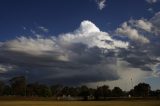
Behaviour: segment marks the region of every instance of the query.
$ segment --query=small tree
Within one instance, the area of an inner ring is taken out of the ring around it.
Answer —
[[[49,88],[51,89],[52,96],[59,97],[57,96],[62,96],[61,90],[62,92],[63,86],[61,85],[53,85]]]
[[[159,99],[160,97],[160,90],[156,90],[156,95]]]
[[[144,83],[140,83],[134,87],[134,96],[141,97],[145,97],[149,96],[149,92],[151,91],[151,88],[149,84]]]
[[[81,86],[80,88],[80,92],[79,96],[83,97],[84,100],[88,100],[88,97],[90,94],[89,90],[87,86]]]
[[[3,94],[4,88],[5,85],[4,82],[0,81],[0,96],[4,95]]]
[[[11,93],[12,91],[10,86],[8,85],[6,85],[4,86],[3,95],[11,95]]]
[[[43,97],[48,97],[52,96],[52,94],[51,90],[48,86],[41,84],[36,84],[34,90],[36,94],[37,95]]]
[[[20,77],[15,77],[10,80],[12,91],[13,95],[25,96],[26,92],[26,80],[24,76],[18,76]]]
[[[119,97],[123,96],[123,92],[121,88],[118,87],[114,87],[112,91],[112,96],[115,97]]]
[[[105,99],[106,97],[110,97],[111,95],[111,89],[110,91],[109,86],[103,85],[105,86],[97,87],[97,90],[95,92],[95,99],[101,99],[101,98]]]

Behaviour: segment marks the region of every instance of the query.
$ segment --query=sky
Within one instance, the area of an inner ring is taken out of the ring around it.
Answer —
[[[145,82],[150,84],[153,89],[160,89],[159,80],[160,82],[160,49],[159,51],[160,43],[160,0],[0,0],[0,79],[6,81],[11,78],[16,76],[23,75],[27,77],[28,82],[37,82],[49,84],[60,84],[77,86],[82,85],[86,85],[92,87],[100,86],[105,84],[111,87],[118,86],[127,91],[140,82]]]

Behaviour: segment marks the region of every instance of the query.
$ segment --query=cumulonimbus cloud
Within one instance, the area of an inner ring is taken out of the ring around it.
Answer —
[[[115,67],[113,68],[116,63],[114,55],[114,51],[108,58],[106,53],[119,49],[127,49],[130,43],[119,40],[114,39],[106,32],[102,32],[96,25],[89,21],[83,21],[78,29],[73,32],[59,35],[57,38],[53,36],[48,38],[42,37],[26,37],[22,36],[15,39],[4,42],[1,43],[0,50],[0,63],[13,65],[17,66],[17,70],[7,72],[3,73],[7,75],[22,74],[26,73],[20,70],[27,70],[30,77],[35,80],[48,80],[46,81],[52,80],[52,82],[62,83],[79,84],[89,82],[93,82],[118,79],[120,77],[116,73]]]
[[[159,24],[156,22],[159,21],[159,17],[158,12],[154,17],[149,20],[144,19],[136,20],[129,21],[124,23],[121,27],[117,29],[118,35],[116,36],[110,34],[104,31],[101,31],[95,24],[90,21],[86,20],[81,23],[80,27],[72,32],[67,33],[56,36],[47,37],[41,36],[27,37],[23,36],[10,40],[4,42],[0,42],[0,68],[3,73],[2,77],[9,78],[18,75],[27,75],[28,79],[32,81],[37,81],[51,83],[71,84],[71,85],[102,82],[111,82],[115,80],[120,81],[126,80],[125,76],[128,71],[126,70],[131,69],[132,73],[135,71],[135,76],[139,74],[140,75],[138,79],[141,77],[152,76],[152,73],[159,73],[158,70],[154,70],[153,66],[159,67],[158,63],[160,62],[160,50],[158,49],[160,44],[160,36],[157,36],[159,29]],[[132,41],[124,39],[124,35],[130,39],[134,41],[134,44]],[[120,67],[117,63],[127,63]],[[143,35],[147,33],[147,36]],[[127,78],[131,78],[128,75]],[[122,70],[125,69],[125,71]]]

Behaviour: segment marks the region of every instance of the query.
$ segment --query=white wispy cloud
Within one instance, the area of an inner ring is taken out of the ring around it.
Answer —
[[[106,4],[106,0],[96,0],[96,2],[98,6],[98,7],[101,11],[104,7],[105,9]]]
[[[127,22],[124,22],[120,28],[117,28],[116,32],[119,34],[124,35],[128,37],[132,40],[140,42],[146,44],[144,43],[149,43],[150,42],[149,39],[148,39],[139,33],[137,29],[135,29],[130,26],[129,26]],[[146,26],[142,25],[143,24],[145,23],[139,23],[139,27],[143,28],[144,29],[145,27],[145,30],[147,25],[147,28],[148,28],[147,24]]]
[[[146,2],[150,3],[151,4],[156,3],[160,0],[146,0]]]
[[[0,64],[0,73],[4,73],[10,70],[13,70],[15,68],[11,65],[6,65]]]
[[[160,34],[160,12],[159,12],[155,13],[155,14],[150,20],[150,21],[153,25],[153,30],[152,31],[154,34],[159,36]]]
[[[147,9],[150,13],[154,13],[154,9],[153,8],[149,8]]]
[[[46,28],[42,26],[39,26],[38,29],[40,29],[42,31],[47,33],[48,32],[50,31]]]
[[[153,27],[152,23],[146,20],[140,19],[142,20],[139,20],[135,21],[135,23],[136,27],[140,28],[146,31],[151,32]]]

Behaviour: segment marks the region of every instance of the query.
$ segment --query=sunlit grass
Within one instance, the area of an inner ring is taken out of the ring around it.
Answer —
[[[147,101],[143,100],[145,101],[0,101],[0,106],[160,106],[160,101]]]

